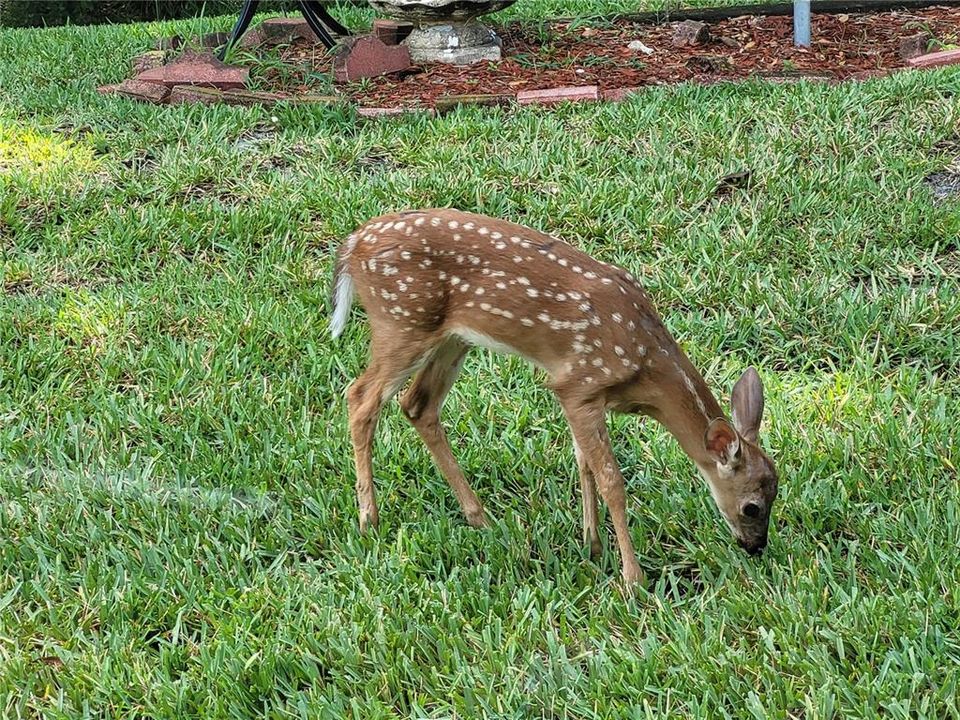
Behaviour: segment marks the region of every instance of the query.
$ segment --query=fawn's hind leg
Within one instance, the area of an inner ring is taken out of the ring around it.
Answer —
[[[359,510],[359,521],[361,532],[378,525],[378,510],[376,501],[372,465],[372,447],[378,419],[383,405],[397,393],[407,379],[430,354],[434,344],[424,339],[416,340],[405,336],[402,342],[391,343],[378,335],[376,328],[372,328],[371,349],[371,359],[367,368],[350,386],[347,393],[350,429],[354,453],[356,476],[356,488]]]
[[[469,347],[457,338],[449,338],[436,348],[425,365],[418,373],[409,387],[400,398],[401,408],[424,442],[441,473],[453,491],[469,524],[474,527],[482,527],[488,525],[484,509],[465,477],[454,456],[447,437],[440,423],[439,415],[443,402],[457,377]]]

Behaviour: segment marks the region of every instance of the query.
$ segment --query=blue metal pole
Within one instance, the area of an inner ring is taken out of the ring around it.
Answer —
[[[811,43],[811,21],[810,0],[794,0],[793,6],[794,10],[794,42],[795,46],[809,47]]]

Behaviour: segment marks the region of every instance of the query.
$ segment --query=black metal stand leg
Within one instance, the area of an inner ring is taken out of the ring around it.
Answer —
[[[240,39],[247,29],[259,5],[260,0],[245,0],[240,16],[237,21],[226,44],[219,54],[219,59],[223,61],[228,50]]]
[[[345,27],[335,20],[318,0],[302,0],[301,4],[309,7],[310,9],[329,30],[338,35],[345,36],[350,36],[352,33]]]
[[[311,6],[311,3],[305,0],[300,0],[299,4],[303,15],[307,23],[311,29],[328,49],[332,48],[337,44],[321,20],[314,13],[315,8]]]

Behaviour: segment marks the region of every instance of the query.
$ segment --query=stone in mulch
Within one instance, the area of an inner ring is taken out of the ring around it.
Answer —
[[[655,53],[655,50],[646,45],[640,40],[635,40],[628,43],[627,48],[632,51],[640,52],[646,55],[651,55]]]
[[[222,89],[244,89],[249,76],[249,69],[227,65],[211,55],[201,55],[193,53],[186,53],[177,60],[164,66],[140,73],[135,79],[141,81],[173,87],[179,85],[192,85]]]
[[[901,59],[908,60],[926,54],[935,38],[929,31],[923,31],[901,39],[899,46],[899,55]]]
[[[711,40],[708,24],[697,21],[689,20],[675,24],[672,39],[672,44],[676,47],[692,46],[706,44]]]
[[[403,45],[387,45],[373,35],[346,40],[338,47],[334,60],[334,77],[336,82],[349,82],[364,78],[369,78],[406,71],[412,68],[409,49]]]

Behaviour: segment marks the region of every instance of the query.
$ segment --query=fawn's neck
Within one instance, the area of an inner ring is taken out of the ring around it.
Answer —
[[[714,419],[725,417],[723,411],[701,375],[683,354],[678,352],[664,358],[664,375],[669,378],[658,398],[652,405],[651,415],[663,425],[677,440],[686,454],[700,467],[709,467],[715,463],[706,449],[704,440],[707,428]]]

